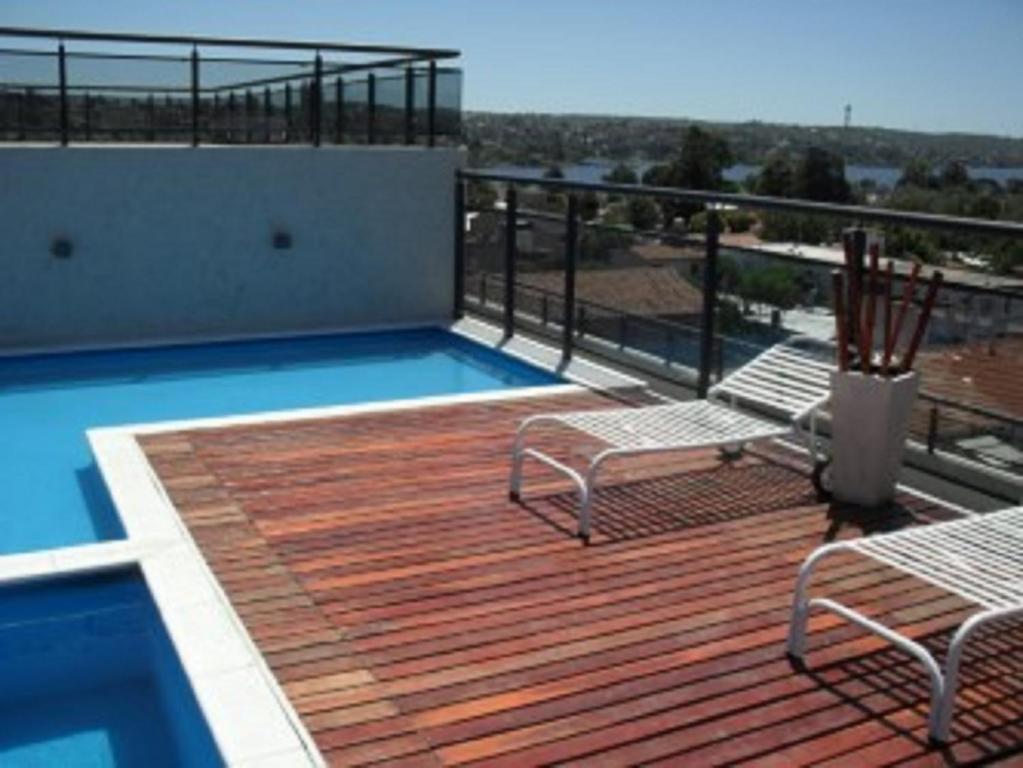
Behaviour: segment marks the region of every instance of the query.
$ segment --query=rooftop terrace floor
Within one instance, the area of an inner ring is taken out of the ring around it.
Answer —
[[[1023,625],[984,635],[970,650],[951,745],[942,752],[927,746],[925,677],[915,661],[827,614],[813,619],[808,674],[796,674],[782,651],[796,567],[823,540],[947,516],[942,508],[907,495],[887,514],[867,518],[817,503],[799,457],[776,447],[726,464],[714,453],[686,454],[612,468],[596,503],[594,544],[585,548],[571,534],[573,500],[563,482],[541,467],[527,465],[525,502],[507,501],[508,454],[515,423],[530,412],[608,405],[603,396],[579,393],[144,437],[143,446],[212,568],[326,758],[337,766],[378,763],[414,765],[655,764],[938,764],[984,760],[1019,761],[1023,737],[1023,652]],[[863,560],[836,560],[822,568],[818,582],[925,642],[942,648],[969,606],[910,578]],[[562,455],[579,464],[588,445]],[[555,433],[550,445],[570,445]]]

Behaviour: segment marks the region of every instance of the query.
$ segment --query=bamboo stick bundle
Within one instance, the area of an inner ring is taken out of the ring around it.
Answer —
[[[920,263],[914,263],[896,308],[894,296],[894,263],[889,259],[883,272],[880,267],[880,248],[875,244],[869,248],[869,268],[866,285],[861,286],[856,278],[856,246],[851,234],[847,231],[843,237],[845,269],[832,271],[832,282],[838,351],[838,368],[844,372],[855,366],[865,374],[876,373],[886,378],[910,372],[929,324],[943,278],[941,271],[935,271],[928,282],[928,289],[904,355],[898,356],[896,352],[915,294],[921,270]],[[875,352],[875,335],[880,308],[881,335],[880,348]],[[850,356],[850,345],[859,359],[853,361]]]

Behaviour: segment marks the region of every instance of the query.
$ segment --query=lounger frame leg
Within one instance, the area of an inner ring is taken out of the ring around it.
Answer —
[[[591,534],[592,510],[592,502],[596,487],[596,481],[599,469],[606,460],[624,452],[617,450],[611,449],[603,451],[595,456],[590,464],[585,477],[580,502],[578,535],[585,543],[589,543]]]
[[[963,649],[968,639],[983,625],[987,623],[1023,616],[1023,608],[1008,608],[987,610],[972,616],[961,625],[950,643],[946,664],[944,686],[936,719],[932,717],[931,739],[943,743],[948,740],[958,686]]]
[[[808,599],[807,588],[815,567],[824,558],[839,551],[856,551],[851,547],[840,542],[821,547],[811,554],[801,566],[797,579],[787,644],[787,654],[801,661],[805,657],[807,636],[806,630],[810,611],[815,608],[825,609],[878,636],[919,660],[929,675],[931,691],[930,713],[928,724],[930,739],[940,743],[947,742],[954,708],[963,649],[967,640],[982,624],[1023,615],[1023,609],[1018,608],[987,610],[972,616],[961,625],[951,641],[944,674],[932,654],[922,645],[836,601],[822,598]]]
[[[526,433],[532,426],[545,422],[551,422],[556,421],[543,414],[525,418],[520,424],[516,432],[513,445],[511,471],[509,481],[509,496],[512,501],[519,501],[521,495],[522,473],[523,462],[527,452],[525,448]]]
[[[590,541],[592,521],[592,500],[598,473],[603,463],[613,456],[628,452],[614,449],[608,449],[597,454],[591,462],[584,476],[572,468],[537,449],[525,447],[525,438],[528,428],[540,422],[551,419],[541,416],[524,420],[517,431],[513,446],[512,463],[509,481],[509,496],[512,501],[519,501],[521,497],[522,471],[525,458],[529,456],[568,477],[575,484],[579,502],[577,535],[586,543]]]
[[[787,653],[795,659],[802,660],[805,654],[807,624],[811,607],[808,597],[808,586],[815,567],[820,560],[836,552],[848,551],[849,547],[840,543],[834,543],[820,547],[808,556],[801,566],[797,577],[787,642]]]

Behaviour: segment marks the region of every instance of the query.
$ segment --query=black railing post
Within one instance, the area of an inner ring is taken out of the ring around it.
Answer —
[[[193,147],[198,147],[200,142],[199,117],[200,108],[199,81],[200,76],[199,65],[199,58],[197,47],[193,46],[191,57],[191,131],[192,135],[191,142]]]
[[[236,112],[236,97],[233,90],[228,94],[227,105],[227,128],[226,137],[228,143],[235,143],[235,130],[237,121]]]
[[[20,94],[17,100],[17,120],[19,128],[18,133],[18,140],[23,141],[27,139],[27,127],[28,97],[31,89],[26,89],[24,93]]]
[[[436,123],[437,74],[437,65],[435,60],[429,61],[428,78],[428,93],[427,97],[428,101],[427,116],[428,146],[435,147]]]
[[[245,129],[246,143],[253,143],[253,126],[255,122],[255,117],[258,111],[257,106],[256,99],[251,89],[246,89],[245,94]]]
[[[374,144],[376,139],[376,77],[372,72],[367,75],[367,144]]]
[[[268,145],[272,140],[272,94],[269,86],[264,86],[264,93],[263,107],[264,127],[265,141]]]
[[[321,116],[322,94],[322,68],[323,64],[321,54],[317,52],[314,62],[314,74],[309,108],[310,116],[310,133],[313,146],[318,148],[321,143],[321,127],[322,123]]]
[[[572,355],[574,337],[577,252],[578,204],[578,197],[573,193],[568,195],[568,205],[566,217],[565,262],[565,278],[562,353],[563,359],[568,360]]]
[[[90,94],[87,91],[84,95],[84,103],[83,107],[84,115],[84,131],[85,141],[91,141],[92,135],[91,125],[92,121],[92,99]]]
[[[465,223],[465,182],[460,178],[456,178],[455,182],[454,229],[454,290],[453,313],[456,320],[464,316],[464,291],[465,249],[464,245]]]
[[[541,299],[541,322],[544,327],[549,323],[549,299],[547,293],[543,292]]]
[[[335,83],[336,108],[335,117],[335,143],[339,145],[343,143],[344,127],[344,85],[343,78],[338,76]]]
[[[284,93],[285,97],[284,112],[284,139],[285,143],[289,143],[291,139],[292,113],[292,89],[290,83],[286,83]]]
[[[929,415],[927,441],[927,452],[933,454],[936,446],[939,421],[939,413],[937,405],[932,405]]]
[[[69,117],[68,104],[67,81],[66,52],[63,42],[60,42],[58,49],[59,102],[60,138],[61,146],[67,146],[69,139]]]
[[[414,95],[415,79],[415,73],[414,69],[411,65],[406,68],[405,75],[404,127],[405,136],[404,140],[406,145],[411,145],[415,143],[415,99]]]
[[[156,138],[156,130],[157,124],[155,98],[151,92],[148,96],[146,105],[147,111],[147,137],[150,142],[155,142]]]
[[[514,333],[516,256],[517,250],[516,234],[517,230],[517,191],[513,186],[509,186],[506,195],[506,217],[504,267],[504,336],[509,339]]]
[[[698,378],[697,393],[699,398],[705,398],[708,392],[714,360],[714,343],[715,339],[717,292],[717,268],[719,244],[720,221],[717,209],[712,206],[707,208],[706,249],[703,288],[703,301],[700,346],[700,364]]]

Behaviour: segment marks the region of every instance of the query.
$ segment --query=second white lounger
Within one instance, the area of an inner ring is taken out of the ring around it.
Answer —
[[[577,487],[579,495],[578,535],[586,542],[590,537],[592,496],[599,468],[607,459],[635,454],[716,447],[740,447],[747,443],[798,433],[806,439],[811,453],[816,454],[816,413],[829,400],[831,364],[817,355],[790,342],[772,347],[724,379],[709,391],[708,399],[636,408],[622,408],[536,415],[523,420],[517,432],[513,450],[509,496],[518,501],[521,491],[523,460],[530,457],[569,477]],[[536,448],[525,447],[527,431],[543,425],[569,427],[606,442],[608,446],[593,457],[584,475]],[[739,410],[739,405],[748,405],[782,418],[778,421]]]

